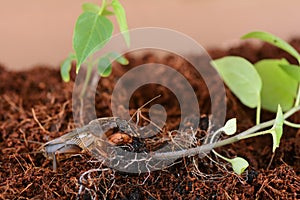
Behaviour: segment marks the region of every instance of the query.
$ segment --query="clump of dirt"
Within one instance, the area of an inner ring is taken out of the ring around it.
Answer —
[[[211,155],[205,158],[200,158],[196,156],[179,159],[171,166],[163,170],[139,174],[129,174],[111,169],[88,154],[83,154],[61,161],[57,171],[52,171],[52,162],[46,159],[42,154],[38,153],[40,145],[31,141],[43,143],[60,136],[76,128],[73,118],[72,95],[75,77],[74,68],[72,72],[72,79],[68,84],[61,81],[59,70],[38,66],[29,71],[17,72],[6,71],[4,67],[0,67],[0,199],[73,199],[77,197],[81,199],[90,199],[95,196],[99,199],[234,199],[295,199],[300,198],[300,131],[296,129],[285,127],[280,147],[272,160],[272,142],[269,135],[243,141],[218,149],[222,154],[230,156],[240,155],[249,161],[250,167],[242,176],[238,176],[233,173],[229,166]],[[116,65],[113,69],[113,74],[107,78],[101,78],[98,87],[95,102],[98,117],[111,116],[111,95],[117,80],[128,70],[145,63],[158,62],[172,67],[180,72],[191,84],[199,101],[200,115],[208,115],[211,111],[211,104],[206,86],[200,75],[183,59],[171,54],[159,59],[154,53],[146,53],[141,56],[127,54],[130,64],[125,67]],[[163,95],[154,102],[164,106],[167,112],[167,121],[165,130],[171,130],[178,127],[180,120],[180,107],[178,101],[172,92],[162,85],[149,84],[136,90],[130,100],[129,107],[131,114],[148,101],[161,93]],[[229,49],[213,49],[208,52],[213,59],[229,55],[238,55],[247,58],[253,63],[263,58],[286,58],[293,63],[297,62],[288,55],[276,48],[266,44],[261,47],[254,46],[248,42]],[[255,111],[243,106],[239,101],[230,91],[226,89],[227,99],[227,119],[236,117],[238,121],[238,132],[243,131],[255,124]],[[79,181],[81,175],[91,169],[103,169],[89,173],[90,177]],[[270,119],[275,114],[263,111],[262,120]],[[300,40],[292,40],[291,44],[300,52]],[[300,116],[299,112],[290,118],[293,122],[300,123]],[[82,184],[87,188],[77,195]],[[205,133],[206,125],[201,121],[201,127]],[[141,145],[141,141],[134,139],[135,145]],[[172,80],[174,84],[182,84]],[[194,59],[200,59],[193,55]]]

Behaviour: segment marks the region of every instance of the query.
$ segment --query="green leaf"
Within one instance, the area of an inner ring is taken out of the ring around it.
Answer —
[[[120,54],[116,52],[111,52],[106,55],[113,60],[115,60],[119,63],[123,65],[128,65],[129,63],[129,62],[125,57]]]
[[[289,53],[291,55],[295,57],[298,61],[300,64],[300,56],[298,52],[290,45],[286,42],[280,38],[270,33],[266,32],[263,32],[258,31],[254,32],[251,32],[243,36],[242,35],[242,39],[247,39],[251,38],[254,39],[259,39],[263,41],[267,42]]]
[[[128,47],[130,44],[130,36],[128,31],[128,27],[126,18],[126,14],[124,9],[120,2],[117,0],[112,0],[112,2],[111,4],[113,8],[119,25],[120,31],[122,33]]]
[[[78,72],[80,66],[86,59],[86,58],[97,50],[103,47],[108,41],[111,38],[113,30],[113,26],[110,20],[103,16],[99,16],[98,14],[90,12],[85,12],[81,14],[77,20],[74,32],[73,41],[73,47],[76,53],[77,59],[77,64],[76,71]]]
[[[61,65],[61,71],[60,69],[61,76],[63,80],[63,81],[68,82],[69,82],[70,78],[70,73],[72,62],[75,58],[74,54],[70,54],[63,62]]]
[[[282,106],[282,110],[286,111],[293,107],[294,102],[297,92],[297,82],[288,75],[284,70],[279,67],[282,64],[289,64],[286,60],[267,59],[258,62],[254,65],[260,76],[263,84],[262,88],[261,97],[262,107],[267,110],[274,112],[276,112],[278,104]]]
[[[218,153],[214,150],[211,151],[217,156],[230,163],[231,164],[234,171],[236,173],[239,175],[241,175],[244,171],[249,165],[247,161],[244,159],[240,157],[237,157],[232,159],[225,157]]]
[[[239,175],[241,175],[249,165],[249,164],[245,159],[240,157],[235,157],[237,158],[230,159],[230,162],[235,173]]]
[[[212,63],[226,84],[236,96],[240,99],[242,103],[251,108],[254,108],[258,106],[262,84],[261,80],[257,72],[254,67],[250,62],[243,58],[234,56],[229,56],[220,59],[214,60]]]
[[[232,134],[236,133],[237,128],[236,123],[236,118],[232,118],[234,119],[231,119],[227,121],[222,129],[225,133],[227,135],[234,135]]]
[[[300,67],[298,65],[288,64],[280,64],[279,66],[292,78],[299,82],[300,82]]]
[[[105,56],[101,58],[100,59],[98,63],[98,71],[99,75],[101,75],[103,77],[107,77],[111,74],[112,70],[111,62],[110,61],[108,57],[106,56]]]
[[[273,139],[273,147],[272,151],[275,152],[276,148],[278,148],[280,143],[280,140],[282,136],[283,132],[283,127],[284,119],[281,107],[279,104],[278,107],[276,118],[272,129],[275,130],[271,132]]]
[[[82,9],[84,12],[88,12],[97,13],[100,11],[100,6],[97,5],[93,3],[83,3],[82,5]]]

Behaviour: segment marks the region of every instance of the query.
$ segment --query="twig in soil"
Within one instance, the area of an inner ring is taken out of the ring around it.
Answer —
[[[59,129],[61,125],[63,120],[63,115],[64,117],[66,106],[71,102],[69,100],[64,103],[63,104],[62,108],[60,112],[58,114],[59,120],[60,118],[58,129]]]
[[[16,105],[7,95],[3,95],[4,100],[14,109],[18,111],[21,109],[17,106]]]
[[[22,169],[25,174],[26,171],[23,167],[19,160],[16,156],[15,154],[13,155],[14,157],[15,158]]]
[[[264,189],[263,188],[263,192],[268,196],[270,200],[276,200]],[[255,199],[257,200],[259,198]]]
[[[262,191],[263,191],[265,187],[268,183],[269,180],[267,178],[262,184],[258,191],[257,191],[256,195],[256,199],[259,199],[259,195],[261,192]]]
[[[27,158],[28,157],[30,161],[34,168],[35,167],[36,167],[30,155],[31,154],[27,154]]]
[[[270,167],[273,161],[275,154],[273,153],[270,160],[266,169],[269,170]]]
[[[147,190],[146,191],[143,187],[142,190],[146,192],[153,200],[157,200],[157,198],[155,198],[155,197],[152,193]],[[150,199],[150,198],[149,197],[149,199]]]
[[[29,183],[18,195],[20,195],[30,187],[33,183]]]
[[[47,119],[42,121],[45,125],[46,124],[50,122],[55,119],[56,119],[55,124],[56,129],[57,131],[61,129],[60,128],[63,122],[64,116],[66,112],[66,109],[67,105],[71,102],[68,100],[66,101],[61,105],[59,109],[60,109],[59,113],[58,113],[53,116],[51,116],[47,115]]]
[[[31,140],[27,140],[26,138],[27,144],[26,148],[27,146],[28,148],[28,143],[39,144],[39,145],[43,145],[44,143],[36,141]],[[24,139],[13,138],[16,140],[20,141],[24,141],[26,145],[26,143]],[[22,129],[19,129],[20,133],[21,131],[20,130]],[[35,153],[34,151],[33,153]],[[39,152],[40,154],[40,151]]]
[[[38,119],[37,120],[36,114],[33,108],[32,107],[32,111],[33,117],[36,122],[39,126],[44,132],[48,133],[48,131],[46,131],[46,130],[41,124]]]
[[[27,148],[28,146],[28,141],[27,141],[25,132],[20,128],[19,131],[21,132],[24,139],[24,141]]]

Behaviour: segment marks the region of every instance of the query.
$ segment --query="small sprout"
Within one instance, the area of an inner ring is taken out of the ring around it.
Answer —
[[[99,59],[98,64],[98,71],[99,75],[104,76],[102,77],[107,77],[111,74],[112,70],[112,64],[111,66],[112,61],[115,61],[123,65],[127,65],[129,63],[127,59],[123,56],[120,54],[116,52],[112,52],[108,53]]]
[[[249,164],[245,159],[240,157],[235,157],[237,158],[230,159],[230,161],[228,162],[230,162],[235,173],[238,173],[236,174],[240,175],[248,168]]]
[[[98,71],[99,75],[101,75],[103,77],[108,77],[110,74],[112,70],[111,62],[110,61],[108,57],[105,56],[101,58],[100,59],[98,63]]]
[[[122,65],[128,65],[129,63],[129,62],[125,57],[120,54],[116,52],[111,52],[107,54],[107,58],[108,56],[111,60],[115,60]]]
[[[281,136],[282,138],[283,128],[284,119],[283,115],[282,110],[280,105],[278,105],[278,108],[276,117],[274,125],[273,125],[271,133],[273,138],[273,146],[272,151],[275,152],[276,148],[279,147]]]
[[[235,134],[237,129],[237,124],[236,126],[237,121],[236,118],[231,118],[233,119],[228,120],[222,129],[226,135],[231,135]]]
[[[240,175],[246,170],[249,165],[249,164],[245,159],[240,157],[236,157],[232,159],[225,157],[221,155],[214,150],[212,150],[215,155],[221,158],[226,161],[232,165],[232,168],[236,174]]]
[[[61,71],[60,71],[62,79],[64,80],[62,81],[68,82],[70,79],[70,72],[72,63],[72,59],[73,61],[75,56],[73,55],[75,54],[70,54],[63,62],[61,65]]]
[[[121,4],[118,0],[113,0],[109,3],[105,0],[103,0],[101,6],[91,3],[84,3],[82,6],[83,13],[77,19],[73,34],[73,42],[72,40],[73,49],[75,52],[73,58],[68,57],[61,65],[61,75],[64,81],[68,82],[70,78],[68,74],[70,70],[72,60],[75,60],[77,64],[76,67],[76,72],[77,74],[82,64],[86,62],[87,58],[106,45],[110,40],[112,36],[114,26],[107,16],[111,15],[115,15],[117,19],[119,26],[121,34],[122,33],[126,43],[128,47],[130,43],[130,36],[128,31],[128,27],[127,23],[125,10]],[[110,75],[111,71],[111,67],[99,70],[99,64],[98,67],[98,71],[100,75],[106,76]],[[115,56],[116,61],[124,65],[128,64],[128,60],[121,56]],[[88,63],[88,67],[92,68],[94,66],[90,63]],[[86,76],[88,80],[91,77],[90,74]],[[107,62],[107,58],[103,61],[96,61],[99,62]],[[90,73],[93,71],[90,69],[86,70]],[[99,60],[103,59],[103,55]],[[89,61],[93,62],[92,59]],[[108,10],[110,9],[114,11]]]

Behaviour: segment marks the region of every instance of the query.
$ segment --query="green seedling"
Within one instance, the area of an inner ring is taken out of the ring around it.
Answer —
[[[101,6],[91,3],[84,3],[82,6],[83,13],[77,19],[73,34],[73,47],[74,53],[71,53],[64,61],[61,66],[61,75],[64,81],[70,81],[70,76],[69,74],[71,67],[72,60],[76,62],[76,73],[79,71],[81,64],[85,63],[87,59],[94,53],[105,46],[107,42],[111,39],[113,32],[113,23],[106,17],[113,15],[115,16],[119,25],[120,32],[123,34],[126,43],[129,47],[130,41],[125,11],[119,0],[111,0],[109,3],[107,0],[103,0]],[[94,65],[96,63],[98,67],[98,73],[102,76],[108,76],[111,72],[111,62],[115,60],[116,61],[123,65],[129,64],[126,59],[116,52],[111,52],[97,59],[98,60],[89,59],[87,65],[88,66],[86,78],[87,83],[92,73],[91,69]]]
[[[280,147],[279,146],[283,131],[283,125],[284,119],[281,107],[278,104],[278,109],[275,121],[271,129],[263,131],[257,132],[243,136],[238,137],[238,140],[241,140],[249,138],[267,134],[271,134],[273,139],[273,146],[272,150],[274,154],[276,148]],[[238,157],[231,159],[225,157],[213,150],[213,153],[217,156],[228,162],[232,165],[232,169],[233,169],[235,173],[239,174],[239,175],[243,173],[245,169],[249,166],[249,164],[244,158]],[[232,127],[235,125],[231,125]]]
[[[277,147],[278,149],[280,142],[280,141],[283,131],[283,125],[284,119],[281,107],[278,104],[278,108],[276,118],[273,125],[271,129],[263,131],[252,133],[245,136],[242,136],[238,137],[238,140],[241,140],[249,138],[267,134],[271,134],[273,139],[273,146],[272,150],[274,153]],[[239,174],[239,175],[243,173],[244,171],[249,165],[247,161],[244,158],[238,157],[231,159],[225,157],[213,150],[213,153],[224,160],[230,163],[235,173]],[[235,133],[236,131],[236,119],[234,118],[235,119],[228,120],[223,128],[219,129],[221,130],[227,135],[231,135]]]
[[[198,154],[205,154],[211,151],[215,153],[219,157],[227,161],[231,164],[234,171],[238,174],[243,173],[248,166],[248,162],[244,159],[240,157],[237,157],[233,159],[227,158],[219,154],[214,150],[210,147],[216,148],[224,146],[245,139],[267,134],[271,134],[273,141],[273,152],[275,152],[276,148],[279,147],[280,141],[283,131],[283,124],[284,120],[300,110],[300,106],[294,108],[289,111],[283,115],[280,105],[278,105],[278,109],[276,119],[265,122],[254,126],[247,130],[232,136],[234,130],[236,130],[236,119],[231,119],[227,121],[223,128],[216,131],[211,138],[209,142],[201,146],[172,152],[156,153],[153,154],[153,158],[158,159],[171,159],[178,158],[186,156],[190,156]],[[215,135],[218,135],[219,132],[223,132],[231,137],[219,141],[215,141],[214,138]],[[264,129],[270,126],[273,127],[265,131],[258,131]]]
[[[293,107],[299,105],[300,97],[300,91],[299,87],[300,79],[300,69],[298,65],[293,65],[284,59],[265,59],[253,64],[243,58],[235,56],[230,56],[215,60],[212,63],[226,84],[241,101],[242,103],[251,108],[257,107],[257,125],[259,122],[259,116],[261,108],[274,112],[276,112],[279,103],[284,111],[288,111]],[[263,41],[268,42],[289,53],[300,62],[300,55],[293,47],[281,39],[269,33],[263,32],[252,32],[243,36],[242,39],[255,38]]]
[[[232,159],[226,157],[221,155],[214,150],[211,151],[217,156],[221,158],[231,164],[233,170],[236,174],[241,175],[249,165],[249,164],[245,159],[240,157],[236,157]],[[220,128],[217,132],[223,132],[227,135],[230,136],[236,133],[237,129],[237,122],[236,118],[234,118],[229,120],[225,123],[224,127]]]
[[[273,139],[273,154],[279,145],[283,130],[283,124],[296,128],[300,128],[300,124],[293,123],[286,120],[292,114],[299,111],[300,95],[300,66],[291,64],[285,59],[265,59],[253,64],[241,57],[235,56],[228,56],[212,61],[211,63],[221,76],[225,83],[243,104],[251,108],[256,108],[256,121],[257,125],[233,137],[215,143],[215,147],[226,145],[240,140],[267,134],[271,134]],[[267,42],[285,51],[294,57],[300,65],[300,55],[293,47],[278,37],[266,32],[252,32],[243,36],[242,39],[259,39],[262,41]],[[217,156],[231,163],[234,170],[238,174],[243,171],[244,167],[247,166],[246,161],[241,158],[232,159],[226,158],[214,151]],[[276,119],[262,123],[260,121],[261,108],[273,112],[277,112]],[[272,125],[271,129],[257,132],[257,131]],[[225,134],[230,135],[225,130]],[[284,115],[282,111],[286,112]]]
[[[221,158],[231,164],[233,170],[236,174],[240,175],[248,168],[249,164],[245,159],[240,157],[236,157],[232,159],[225,157],[221,155],[214,150],[211,151],[217,156]]]

